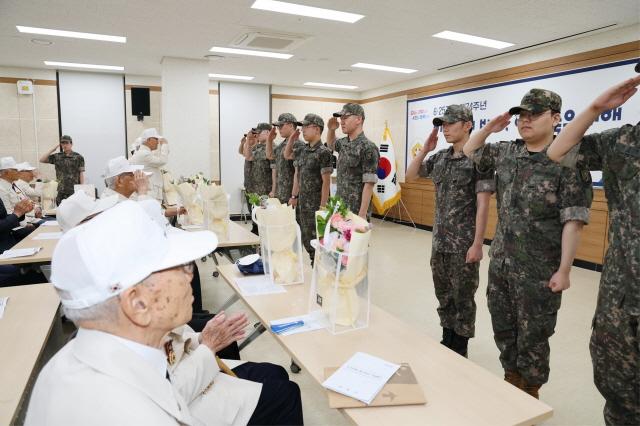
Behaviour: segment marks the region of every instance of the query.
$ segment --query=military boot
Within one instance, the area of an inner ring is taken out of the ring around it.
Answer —
[[[453,335],[450,347],[452,350],[464,357],[467,358],[468,350],[468,342],[469,338],[464,336],[459,335],[453,331]]]
[[[450,349],[451,345],[454,333],[453,329],[447,328],[443,328],[442,340],[440,343],[446,347]]]
[[[519,373],[515,371],[505,370],[505,374],[504,379],[507,382],[520,389],[523,389],[524,381],[522,377]]]
[[[522,390],[524,391],[528,394],[537,399],[539,399],[539,389],[540,389],[542,385],[538,384],[539,385],[535,385],[527,384],[523,379],[523,385]]]

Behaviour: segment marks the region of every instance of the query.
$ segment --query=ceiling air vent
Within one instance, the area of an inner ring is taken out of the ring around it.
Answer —
[[[289,51],[294,49],[309,38],[308,37],[294,34],[278,33],[272,33],[260,31],[255,31],[253,32],[244,33],[236,38],[231,44],[234,47],[266,50],[275,51]]]

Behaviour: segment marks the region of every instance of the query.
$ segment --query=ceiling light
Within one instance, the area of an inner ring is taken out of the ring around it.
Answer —
[[[433,35],[433,37],[446,39],[461,42],[477,45],[498,49],[501,49],[512,46],[515,44],[506,42],[465,34],[451,31],[443,31]]]
[[[252,80],[256,77],[250,76],[235,75],[219,74],[215,74],[212,73],[208,74],[209,78],[227,80],[231,79],[232,80]]]
[[[380,65],[364,63],[358,63],[351,65],[352,67],[369,69],[385,71],[404,73],[408,74],[411,73],[417,72],[417,70],[404,68],[395,67]]]
[[[309,82],[305,82],[304,85],[307,86],[321,87],[325,88],[346,89],[357,89],[358,87],[359,86],[349,85],[333,84],[327,83]]]
[[[253,56],[274,58],[281,59],[290,59],[293,55],[289,54],[277,53],[264,51],[260,51],[240,49],[221,47],[217,47],[213,46],[210,50],[212,52],[232,54],[245,55]]]
[[[124,67],[122,66],[98,65],[90,64],[72,63],[64,62],[48,61],[44,61],[44,64],[48,66],[55,66],[76,68],[93,69],[107,70],[120,71],[124,71]]]
[[[99,34],[78,32],[31,27],[20,26],[16,26],[19,32],[23,33],[36,34],[83,39],[95,40],[113,42],[122,43],[126,43],[126,37]]]
[[[53,44],[53,42],[49,40],[45,39],[34,38],[30,40],[33,43],[39,45],[48,46]]]
[[[250,8],[301,16],[338,21],[342,22],[355,23],[364,17],[364,15],[338,11],[336,10],[320,8],[273,0],[256,0]]]

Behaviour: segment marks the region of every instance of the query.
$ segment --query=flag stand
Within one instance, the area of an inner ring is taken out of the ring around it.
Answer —
[[[403,222],[402,216],[402,212],[401,207],[405,211],[409,219],[409,221],[412,225],[413,227],[417,229],[416,225],[411,216],[409,212],[401,198],[400,198],[396,204],[388,209],[387,210],[384,215],[382,219],[384,221],[386,220],[387,216],[394,206],[397,206],[398,214],[399,218],[396,219],[400,221],[401,222]]]

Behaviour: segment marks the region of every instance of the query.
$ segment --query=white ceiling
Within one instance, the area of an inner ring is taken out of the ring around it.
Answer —
[[[0,0],[0,66],[43,68],[44,60],[125,66],[125,74],[160,76],[162,57],[203,58],[212,45],[226,46],[238,36],[252,28],[308,35],[310,39],[290,52],[295,56],[288,60],[227,56],[224,60],[210,62],[211,73],[254,75],[256,83],[268,83],[281,86],[300,86],[307,81],[358,85],[360,92],[434,73],[439,68],[559,38],[611,24],[618,28],[640,22],[640,2],[635,0],[525,0],[510,2],[499,0],[450,0],[443,2],[424,0],[350,0],[293,0],[297,3],[363,14],[365,18],[354,24],[320,20],[251,9],[251,0]],[[18,25],[127,36],[126,44],[20,34],[16,29]],[[430,36],[443,30],[452,30],[514,43],[513,47],[501,51],[434,38]],[[407,75],[354,68],[350,73],[337,72],[357,62],[364,62],[418,69],[417,73]],[[31,42],[31,38],[47,38],[55,43],[50,46],[40,46]]]

